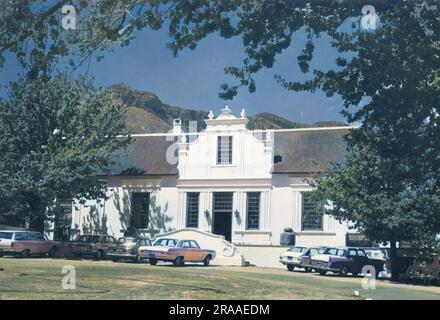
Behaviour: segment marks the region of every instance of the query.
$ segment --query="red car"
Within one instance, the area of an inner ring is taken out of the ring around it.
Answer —
[[[17,231],[11,230],[1,231],[0,229],[0,256],[7,255],[14,255],[24,257],[28,257],[32,255],[48,255],[51,257],[55,257],[57,252],[60,247],[60,243],[58,242],[48,240],[44,235],[39,232],[27,231]]]
[[[216,255],[216,251],[205,249],[201,249],[197,242],[194,240],[179,240],[162,238],[156,241],[152,246],[140,247],[140,255],[145,258],[148,258],[151,265],[155,265],[159,261],[172,262],[174,265],[181,266],[185,264],[185,262],[201,262],[206,266],[210,265],[210,261],[214,259]]]

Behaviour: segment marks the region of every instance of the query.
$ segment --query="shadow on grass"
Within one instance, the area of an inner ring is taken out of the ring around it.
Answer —
[[[81,278],[88,278],[108,280],[117,280],[137,282],[155,284],[197,291],[207,291],[219,294],[223,294],[227,293],[224,290],[213,288],[182,284],[160,281],[119,277],[105,277],[90,275],[81,275]],[[75,291],[73,292],[69,290],[58,291],[42,290],[26,290],[4,289],[0,288],[0,293],[36,293],[59,294],[59,293],[66,294],[100,294],[109,293],[112,291],[108,289],[99,289],[82,285],[76,285],[81,288],[91,290],[89,291]],[[46,281],[54,278],[58,279],[61,277],[58,275],[47,275],[43,276],[40,274],[21,273],[17,276],[24,277],[36,280],[41,280]]]

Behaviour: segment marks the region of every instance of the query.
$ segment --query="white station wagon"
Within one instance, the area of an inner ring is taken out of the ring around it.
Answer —
[[[293,271],[295,267],[296,266],[300,266],[300,257],[309,249],[306,247],[295,246],[290,248],[284,253],[280,256],[280,263],[281,263],[287,266],[288,271]]]

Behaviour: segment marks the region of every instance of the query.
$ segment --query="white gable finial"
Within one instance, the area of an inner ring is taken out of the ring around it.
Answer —
[[[187,141],[186,136],[184,135],[182,135],[181,139],[181,143],[186,143]]]
[[[243,107],[240,114],[241,118],[246,118],[246,113],[244,108]]]
[[[221,109],[223,115],[229,115],[231,112],[231,110],[227,104],[223,109]]]
[[[213,119],[214,118],[214,114],[212,110],[210,110],[208,116],[209,119]]]

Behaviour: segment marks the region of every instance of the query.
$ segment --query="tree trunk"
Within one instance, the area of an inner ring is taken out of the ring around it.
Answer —
[[[394,240],[392,241],[390,241],[390,254],[391,280],[394,281],[398,281],[399,279],[399,267],[398,263],[397,250],[396,241]]]
[[[37,231],[43,233],[45,228],[46,214],[46,206],[42,200],[38,195],[32,194],[28,195],[29,210],[30,214],[29,219],[29,229],[33,231]]]
[[[37,231],[43,233],[44,233],[45,219],[40,215],[36,216],[38,217],[30,218],[33,220],[31,220],[29,225],[29,229],[33,231]]]

